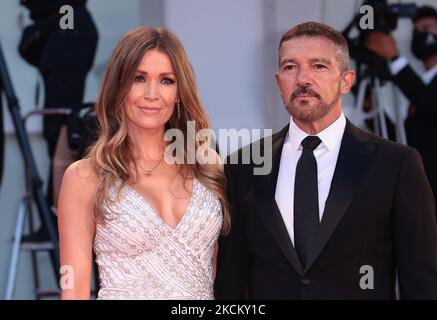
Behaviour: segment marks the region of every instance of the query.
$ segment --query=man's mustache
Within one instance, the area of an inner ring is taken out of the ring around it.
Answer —
[[[311,95],[320,99],[320,95],[316,92],[310,88],[308,87],[300,87],[294,91],[290,97],[290,101],[294,100],[295,99],[297,95],[302,94],[307,94]]]

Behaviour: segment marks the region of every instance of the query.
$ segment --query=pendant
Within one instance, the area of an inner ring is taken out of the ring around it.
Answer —
[[[145,173],[146,176],[149,177],[151,176],[151,171],[150,170],[146,170]]]

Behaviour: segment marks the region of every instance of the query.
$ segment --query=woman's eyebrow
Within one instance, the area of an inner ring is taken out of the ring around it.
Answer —
[[[173,72],[165,72],[158,74],[161,76],[168,76],[170,75],[175,76],[175,73]],[[138,68],[137,73],[141,74],[148,75],[148,72],[147,72],[143,70],[139,69]]]

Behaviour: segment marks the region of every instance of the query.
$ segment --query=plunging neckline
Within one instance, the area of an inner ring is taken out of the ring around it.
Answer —
[[[194,195],[196,188],[197,184],[197,180],[194,176],[191,194],[187,207],[178,223],[177,224],[174,228],[167,224],[163,219],[159,213],[149,201],[138,191],[132,186],[127,184],[126,187],[132,191],[146,207],[152,211],[154,217],[156,217],[159,221],[164,226],[172,231],[175,231],[179,229],[186,217],[189,213],[194,199]]]

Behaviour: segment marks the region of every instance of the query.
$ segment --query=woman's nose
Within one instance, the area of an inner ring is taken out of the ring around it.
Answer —
[[[157,81],[148,81],[150,82],[146,83],[144,93],[144,98],[149,99],[156,99],[158,96],[159,88],[157,83],[155,82]]]

